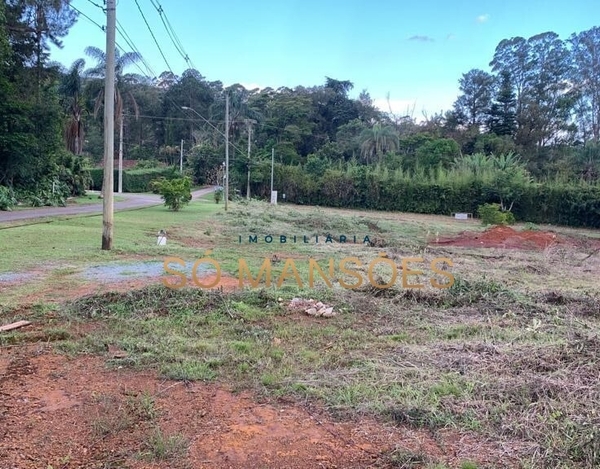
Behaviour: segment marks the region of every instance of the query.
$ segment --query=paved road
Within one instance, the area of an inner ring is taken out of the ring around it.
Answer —
[[[43,207],[16,211],[10,212],[0,211],[0,223],[31,219],[61,216],[69,216],[102,213],[103,207],[101,202],[97,204],[73,205],[65,207]],[[161,196],[153,194],[142,194],[124,193],[117,196],[126,198],[126,200],[113,203],[115,211],[139,208],[163,204]],[[192,199],[195,200],[213,191],[213,187],[196,190],[192,192]]]

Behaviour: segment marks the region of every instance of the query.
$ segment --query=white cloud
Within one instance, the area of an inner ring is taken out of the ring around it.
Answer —
[[[449,34],[446,36],[446,40],[452,40],[456,38],[457,37],[453,34]]]
[[[479,23],[484,23],[488,21],[490,19],[490,15],[488,14],[482,14],[477,17],[476,20]]]

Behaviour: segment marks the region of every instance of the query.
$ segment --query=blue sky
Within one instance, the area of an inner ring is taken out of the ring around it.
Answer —
[[[487,70],[496,46],[502,39],[517,36],[529,37],[547,31],[554,31],[564,39],[574,32],[578,32],[600,25],[600,0],[439,0],[419,1],[387,0],[227,0],[154,0],[164,11],[194,65],[209,80],[221,80],[225,85],[241,83],[248,87],[312,86],[324,83],[325,76],[354,82],[353,97],[366,88],[379,106],[387,111],[386,96],[389,92],[393,111],[400,114],[411,113],[416,119],[450,108],[458,93],[458,81],[462,74],[473,68]],[[145,25],[134,0],[118,0],[117,18],[156,74],[168,69]],[[62,50],[52,49],[51,59],[67,65],[84,55],[84,48],[89,45],[105,48],[105,34],[83,16],[65,38]],[[143,11],[173,71],[178,75],[188,67],[171,41],[151,0],[137,0]],[[103,0],[73,0],[72,5],[100,24],[106,24],[105,15],[94,4],[103,4]],[[116,41],[128,51],[126,43],[118,33]],[[130,72],[141,73],[137,68],[131,67]]]

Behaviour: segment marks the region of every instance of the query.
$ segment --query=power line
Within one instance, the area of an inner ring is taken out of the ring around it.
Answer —
[[[73,10],[77,12],[85,18],[104,32],[106,32],[105,26],[101,25],[80,10],[70,4],[68,4]],[[140,56],[142,61],[151,73],[153,72],[139,51],[136,51],[135,45],[129,43],[121,31],[119,31],[131,49],[132,48]],[[135,63],[133,65],[137,67],[142,73],[146,78],[152,79],[140,68],[139,64]],[[116,41],[116,46],[120,51],[125,52],[125,48],[124,48]],[[88,0],[89,2],[103,10],[105,13],[105,9],[90,0]]]
[[[164,27],[169,37],[173,43],[176,49],[186,62],[192,69],[196,69],[195,65],[192,62],[178,37],[176,32],[172,26],[161,4],[156,0],[150,0],[152,4],[158,12]]]
[[[135,44],[121,25],[118,19],[116,21],[117,25],[116,29],[129,47],[134,52],[139,56],[143,64],[150,73],[152,75],[157,76],[154,72],[143,56],[139,51]],[[101,5],[97,3],[92,0],[87,0],[90,4],[98,8],[106,15],[106,9]],[[133,64],[145,75],[137,63]],[[118,48],[124,51],[124,49],[117,44]],[[102,27],[102,28],[104,32],[104,27]]]
[[[147,22],[139,4],[138,0],[135,0],[137,6],[153,38],[155,43],[159,49],[161,55],[165,58],[163,53],[150,27]],[[207,124],[214,130],[222,136],[225,137],[225,133],[222,132],[207,119],[195,111],[192,111],[195,113]],[[68,5],[72,8],[83,15],[87,19],[105,32],[105,28],[80,11],[76,8],[69,4]],[[152,81],[154,79],[151,77],[141,69],[137,63],[133,63],[142,73],[144,77]],[[145,61],[142,54],[135,48],[134,52],[137,52],[148,69],[153,75],[155,75]],[[245,156],[245,152],[236,145],[232,143],[229,144],[241,154]],[[121,26],[119,31],[125,40],[125,35],[130,39],[124,28]],[[182,107],[169,97],[169,99],[176,108],[183,110]],[[126,41],[131,48],[134,48],[133,41]],[[117,43],[116,42],[117,47],[124,52],[126,50]],[[175,74],[165,59],[167,66],[173,75]],[[104,9],[90,0],[87,0],[91,3],[100,8],[104,11]]]
[[[152,29],[148,23],[142,9],[141,8],[139,4],[138,0],[134,0],[142,17],[158,49],[166,64],[168,69],[175,75],[166,58],[166,57],[163,52],[161,47],[156,38]]]
[[[105,13],[106,13],[106,8],[104,6],[100,5],[97,3],[91,0],[87,0],[89,3],[96,7],[100,9]]]
[[[70,7],[79,14],[98,27],[104,32],[105,32],[105,26],[103,26],[98,23],[92,19],[84,13],[69,3],[67,5]]]
[[[157,76],[150,65],[148,63],[135,44],[123,27],[117,19],[117,30],[131,49],[137,54],[148,72],[155,77]],[[136,61],[134,64],[142,73],[144,75],[148,78],[146,74],[142,71]]]

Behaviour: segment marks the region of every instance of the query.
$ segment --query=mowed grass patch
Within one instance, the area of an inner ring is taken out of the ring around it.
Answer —
[[[64,308],[61,314],[70,321],[93,321],[97,324],[87,336],[55,342],[56,347],[72,353],[105,353],[109,344],[127,352],[126,359],[107,358],[112,365],[154,369],[168,379],[214,381],[272,396],[289,396],[321,402],[341,417],[373,415],[400,425],[426,429],[434,433],[451,428],[514,444],[517,459],[534,467],[595,467],[600,461],[599,417],[595,409],[600,397],[597,381],[597,364],[600,359],[600,339],[597,334],[600,317],[600,296],[514,291],[490,281],[471,282],[462,280],[449,291],[428,291],[394,290],[383,296],[373,291],[273,289],[249,290],[227,294],[193,289],[171,290],[160,286],[123,294],[108,294],[82,299]],[[286,309],[289,299],[300,294],[332,303],[340,314],[332,319],[314,318]]]
[[[114,242],[112,251],[101,251],[102,223],[102,215],[76,217],[65,220],[58,219],[50,223],[42,223],[0,230],[0,244],[5,248],[0,263],[0,272],[20,272],[73,262],[105,262],[115,260],[124,255],[138,255],[161,256],[167,254],[186,252],[185,246],[169,243],[165,246],[156,246],[157,232],[162,229],[169,231],[171,227],[196,225],[222,208],[205,198],[191,203],[179,212],[172,212],[161,206],[114,213]]]

